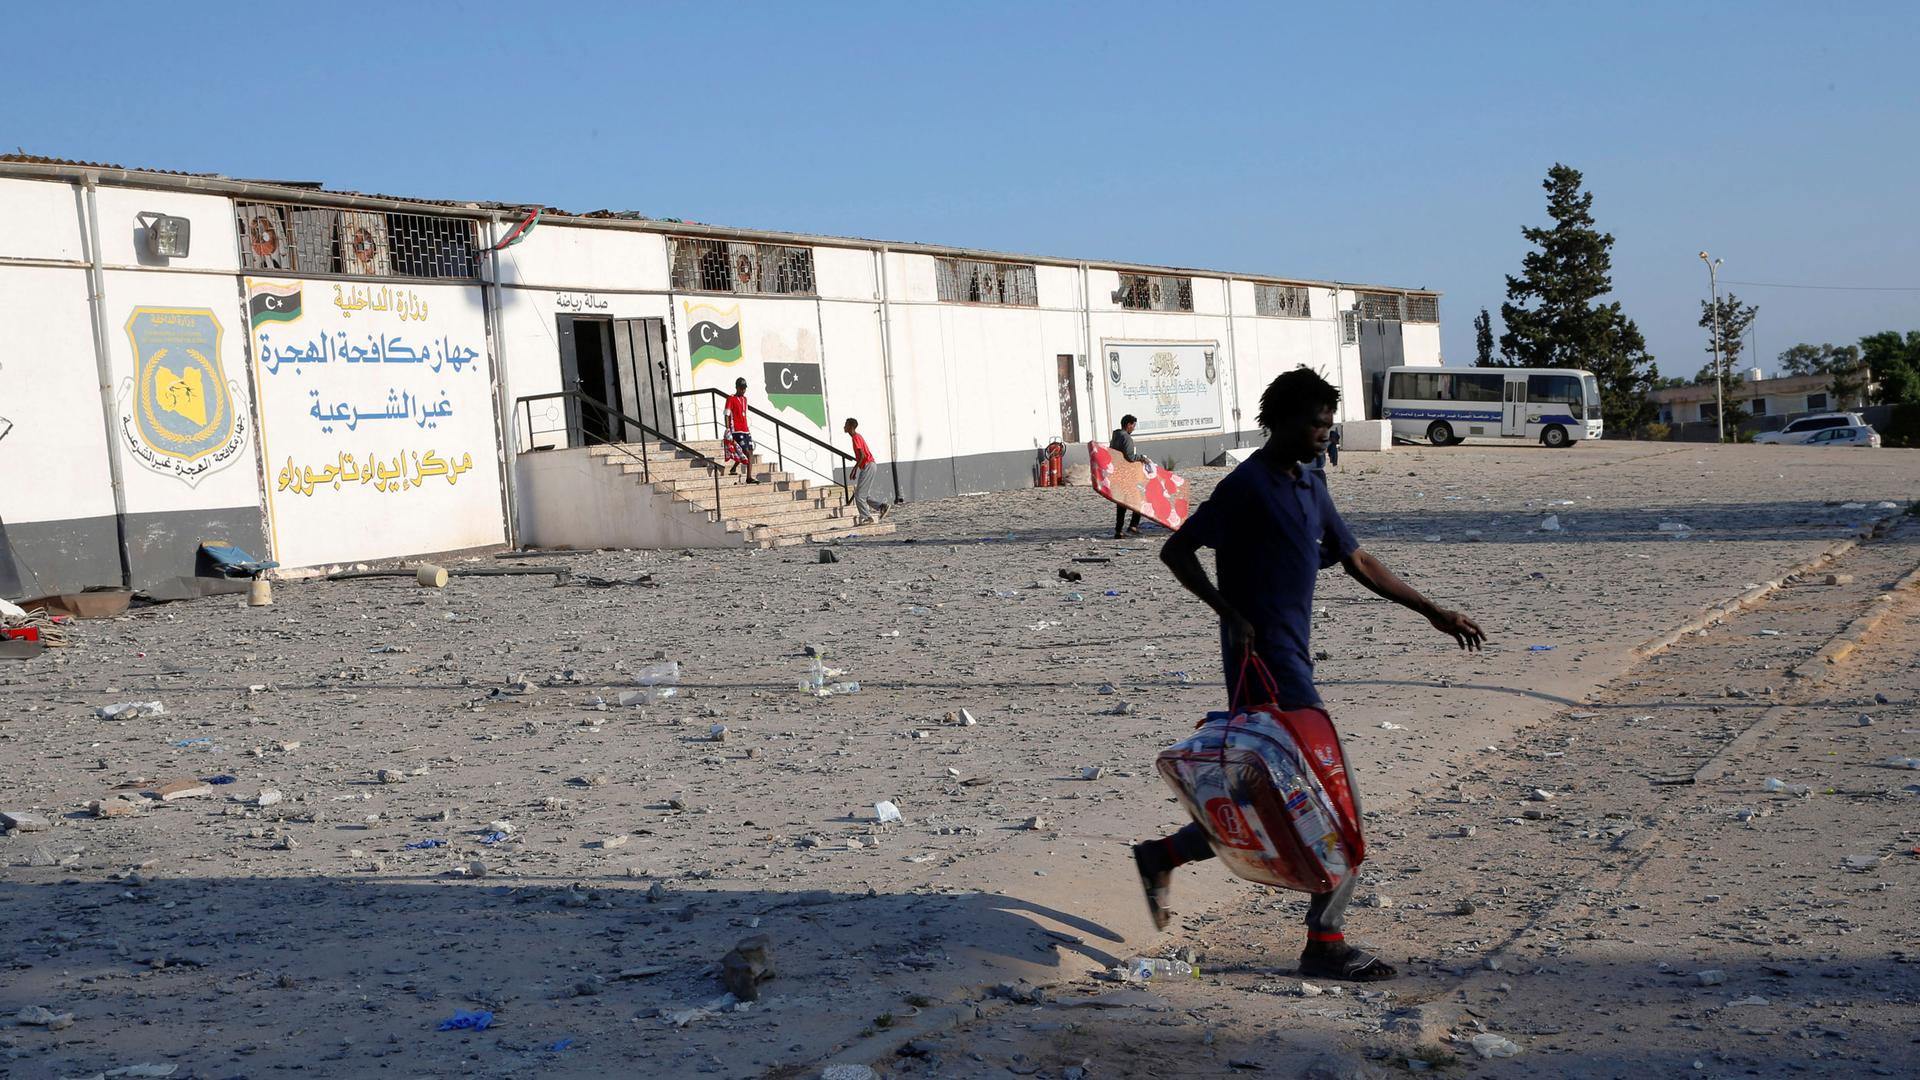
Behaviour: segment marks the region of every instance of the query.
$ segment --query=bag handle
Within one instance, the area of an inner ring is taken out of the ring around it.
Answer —
[[[1268,695],[1266,703],[1277,705],[1279,693],[1277,683],[1264,662],[1250,646],[1244,650],[1238,676],[1233,687],[1230,705],[1236,711],[1243,709],[1245,702],[1244,695],[1247,685],[1247,677],[1250,670],[1257,675]]]

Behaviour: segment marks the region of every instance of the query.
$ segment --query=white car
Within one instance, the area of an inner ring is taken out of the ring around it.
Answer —
[[[1813,446],[1849,446],[1877,448],[1881,446],[1881,437],[1869,426],[1846,426],[1825,429],[1812,434],[1802,445]]]
[[[1816,434],[1827,430],[1850,426],[1857,427],[1867,427],[1866,422],[1860,414],[1850,412],[1821,414],[1803,417],[1792,421],[1779,431],[1761,433],[1754,437],[1754,444],[1806,444]]]

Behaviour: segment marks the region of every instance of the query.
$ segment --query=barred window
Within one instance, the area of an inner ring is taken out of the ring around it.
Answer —
[[[1349,310],[1341,313],[1342,345],[1355,345],[1358,340],[1358,324],[1360,316],[1359,311]]]
[[[1028,264],[1017,264],[953,258],[938,258],[936,262],[938,299],[948,302],[997,304],[1033,307],[1038,305],[1035,266]]]
[[[1192,278],[1183,276],[1121,273],[1120,286],[1114,294],[1114,299],[1122,308],[1130,310],[1174,311],[1193,311]]]
[[[385,277],[476,279],[479,275],[479,222],[474,219],[306,206],[294,204],[235,200],[241,267],[250,270]]]
[[[814,296],[816,291],[811,248],[770,244],[677,237],[671,239],[672,288],[683,291]]]
[[[1255,314],[1261,316],[1300,318],[1310,318],[1310,306],[1309,291],[1306,287],[1255,283]]]
[[[1368,320],[1401,321],[1403,317],[1401,305],[1401,294],[1388,292],[1358,292],[1356,296],[1361,319]]]
[[[1431,294],[1408,294],[1405,299],[1406,309],[1406,321],[1412,322],[1433,323],[1438,322],[1438,296]]]

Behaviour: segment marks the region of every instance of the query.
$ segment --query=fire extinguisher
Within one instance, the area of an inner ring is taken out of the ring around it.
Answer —
[[[1046,473],[1048,486],[1064,486],[1064,445],[1058,441],[1054,441],[1046,447]]]

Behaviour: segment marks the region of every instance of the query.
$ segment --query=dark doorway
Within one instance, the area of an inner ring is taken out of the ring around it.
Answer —
[[[1380,419],[1384,409],[1386,372],[1388,368],[1404,364],[1402,324],[1394,320],[1364,320],[1359,321],[1359,344],[1362,375],[1366,391],[1365,406],[1367,419]]]
[[[1056,359],[1057,367],[1057,379],[1062,438],[1063,443],[1070,444],[1079,441],[1079,425],[1075,376],[1075,357],[1071,354],[1058,354]]]
[[[564,386],[604,404],[610,412],[576,403],[569,409],[569,424],[576,445],[600,442],[628,442],[646,438],[645,428],[670,438],[674,433],[670,360],[667,354],[664,319],[615,319],[561,315],[556,320]]]

